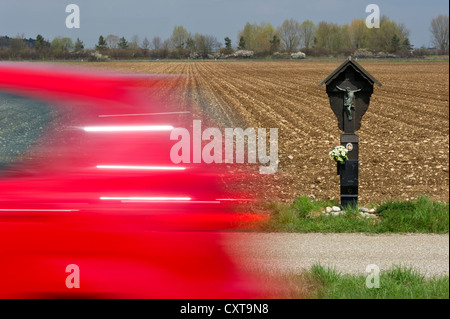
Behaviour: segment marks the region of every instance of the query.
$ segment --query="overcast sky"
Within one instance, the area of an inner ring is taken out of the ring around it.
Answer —
[[[214,35],[222,44],[224,37],[229,36],[236,46],[238,32],[243,28],[246,22],[268,22],[277,28],[286,18],[293,18],[300,22],[309,19],[316,23],[323,21],[332,22],[340,24],[349,23],[354,19],[361,18],[365,19],[369,14],[365,12],[366,5],[373,3],[378,5],[382,14],[399,23],[404,23],[409,30],[411,43],[417,47],[430,44],[431,39],[429,29],[431,19],[441,14],[449,15],[449,5],[447,0],[371,0],[367,1],[355,0],[165,0],[156,1],[133,0],[0,0],[0,36],[7,35],[11,37],[22,33],[27,38],[35,38],[37,34],[42,34],[44,38],[50,40],[57,36],[71,37],[74,41],[78,37],[84,42],[86,47],[94,47],[100,35],[116,34],[130,40],[133,35],[138,35],[141,41],[146,36],[150,41],[155,35],[165,39],[169,37],[175,25],[183,25],[188,31]],[[68,14],[65,10],[66,6],[72,3],[80,6],[81,24],[79,29],[67,29],[65,23]]]

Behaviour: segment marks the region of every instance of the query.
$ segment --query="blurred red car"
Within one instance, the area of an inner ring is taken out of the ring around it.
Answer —
[[[1,277],[0,298],[260,298],[261,290],[255,280],[243,273],[223,249],[219,230],[232,229],[234,217],[220,183],[228,174],[216,166],[174,165],[170,160],[170,132],[173,127],[187,127],[192,121],[192,114],[155,98],[161,86],[171,85],[171,78],[118,76],[66,70],[47,66],[40,67],[18,64],[0,64],[0,271]]]

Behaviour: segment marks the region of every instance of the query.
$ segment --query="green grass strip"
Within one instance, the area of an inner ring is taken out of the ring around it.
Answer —
[[[427,196],[422,196],[413,201],[390,201],[378,206],[375,213],[376,219],[361,218],[357,209],[353,208],[346,210],[346,215],[336,216],[327,216],[321,213],[327,206],[336,206],[338,203],[322,201],[313,201],[304,196],[298,199],[291,205],[275,203],[269,204],[266,208],[271,212],[271,219],[263,226],[265,230],[272,231],[310,233],[308,232],[327,233],[423,233],[445,234],[449,232],[449,203],[431,201]]]
[[[320,265],[315,265],[309,270],[304,272],[290,282],[299,285],[306,285],[310,288],[301,290],[307,294],[302,294],[301,298],[320,299],[449,299],[449,276],[431,277],[426,277],[415,270],[411,268],[396,266],[389,270],[379,272],[379,288],[368,288],[366,284],[367,276],[363,275],[357,275],[343,274],[332,268],[326,268]]]

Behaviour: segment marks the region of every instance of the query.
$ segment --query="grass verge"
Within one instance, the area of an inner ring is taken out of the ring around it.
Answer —
[[[345,215],[335,216],[327,216],[321,213],[327,206],[338,205],[334,202],[318,201],[313,201],[306,197],[301,197],[290,205],[275,203],[269,204],[267,208],[271,213],[271,218],[262,226],[266,230],[271,231],[308,233],[309,232],[333,233],[424,233],[445,234],[449,232],[449,203],[431,201],[427,196],[422,196],[413,201],[393,201],[387,202],[377,207],[375,212],[376,218],[362,218],[356,208],[347,209]]]
[[[366,284],[367,276],[363,275],[357,275],[343,274],[332,268],[326,268],[320,265],[315,265],[310,269],[296,276],[290,275],[288,279],[290,291],[290,298],[313,299],[449,299],[449,276],[431,277],[426,277],[414,269],[399,266],[395,266],[389,270],[381,271],[379,275],[379,288],[368,288]]]

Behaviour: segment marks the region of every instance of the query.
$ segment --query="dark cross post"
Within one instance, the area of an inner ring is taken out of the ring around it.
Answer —
[[[341,144],[348,149],[348,160],[343,164],[338,164],[338,175],[340,175],[341,206],[345,207],[350,205],[356,206],[358,202],[359,155],[359,137],[354,133],[361,128],[361,119],[366,112],[369,106],[371,96],[373,92],[373,85],[376,84],[381,87],[381,83],[371,76],[363,67],[350,57],[318,85],[326,84],[326,91],[329,97],[331,107],[338,119],[338,126],[344,133],[341,137]]]

